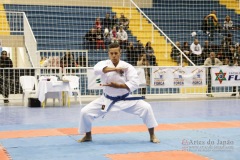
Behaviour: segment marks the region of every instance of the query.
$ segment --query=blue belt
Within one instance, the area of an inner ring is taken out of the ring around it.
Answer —
[[[112,100],[112,101],[107,110],[107,113],[109,111],[114,104],[115,103],[119,101],[124,100],[124,101],[127,100],[138,100],[145,99],[145,96],[139,97],[126,97],[130,94],[128,93],[126,94],[121,96],[113,97],[106,94],[103,95],[108,99]]]

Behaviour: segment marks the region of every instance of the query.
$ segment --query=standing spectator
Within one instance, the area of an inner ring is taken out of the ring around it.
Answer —
[[[203,33],[207,34],[208,32],[208,22],[206,17],[208,16],[204,16],[203,21],[202,19],[202,24],[201,29]]]
[[[121,15],[119,19],[119,24],[121,27],[121,24],[126,31],[129,27],[129,22],[128,18],[125,17],[123,13],[121,13]]]
[[[9,88],[11,87],[10,84],[10,79],[11,74],[9,70],[5,69],[1,69],[0,72],[0,91],[3,96],[5,99],[4,98],[4,103],[9,103],[8,97],[9,95]],[[12,60],[7,56],[7,53],[4,49],[1,53],[0,64],[0,68],[12,68],[13,66]]]
[[[200,46],[198,39],[195,39],[193,43],[192,43],[190,47],[191,53],[190,58],[194,64],[199,65],[201,65],[202,60],[201,56],[202,52],[201,44]]]
[[[219,66],[224,64],[217,58],[215,58],[215,53],[213,52],[211,52],[209,58],[206,59],[204,63],[204,67],[205,66]],[[211,84],[211,68],[209,67],[207,73],[208,77],[207,75],[207,83],[208,85],[207,94],[208,92],[207,96],[212,97],[213,97],[213,95],[208,93],[211,93],[211,87],[212,89]]]
[[[137,62],[137,66],[149,66],[150,64],[148,60],[147,61],[147,56],[146,54],[142,54]],[[150,72],[149,68],[144,68],[144,72],[146,80],[146,85],[149,86],[150,84]],[[141,88],[141,94],[146,94],[146,88]]]
[[[96,44],[96,31],[93,27],[85,36],[86,41],[87,45],[87,49],[95,49],[96,47],[95,48]]]
[[[178,64],[180,67],[181,63],[181,53],[174,45],[172,48],[171,55],[170,55],[173,60],[177,62],[177,66]],[[176,41],[175,45],[181,50],[181,45],[179,41]]]
[[[147,60],[149,61],[151,66],[156,66],[157,65],[156,62],[156,56],[154,54],[154,50],[151,45],[151,43],[152,42],[148,41],[145,46],[145,52],[147,56]]]
[[[128,39],[128,36],[126,32],[123,28],[123,26],[120,26],[120,28],[118,32],[117,33],[118,42],[119,42],[121,49],[125,50],[126,48],[127,43]]]
[[[236,47],[236,50],[233,54],[233,58],[232,56],[233,61],[232,65],[235,66],[240,66],[240,47],[239,45],[237,49]],[[233,92],[237,92],[236,91],[238,87],[238,91],[240,95],[240,87],[238,86],[239,87],[235,86],[233,88]],[[236,96],[236,93],[234,93],[230,96]]]
[[[110,33],[110,37],[111,43],[118,43],[118,37],[116,27],[113,27],[112,31]]]
[[[96,18],[95,24],[95,28],[97,29],[101,28],[100,29],[102,28],[100,18],[98,18],[100,17]]]
[[[111,23],[110,14],[108,13],[106,13],[105,18],[103,20],[103,27],[106,28],[110,29],[111,27]]]
[[[208,21],[208,31],[210,32],[209,37],[210,35],[210,41],[213,41],[213,36],[215,31],[218,30],[219,30],[220,33],[220,28],[221,28],[219,23],[218,22],[217,14],[215,10],[214,10],[210,13],[212,14],[207,15],[205,19]]]
[[[105,50],[104,39],[104,38],[103,34],[100,28],[98,28],[96,34],[96,46],[98,51],[99,48],[101,44],[102,48],[103,49]]]

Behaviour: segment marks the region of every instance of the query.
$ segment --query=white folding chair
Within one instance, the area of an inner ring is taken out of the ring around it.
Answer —
[[[69,82],[69,86],[70,84],[71,91],[74,95],[75,99],[75,102],[77,102],[77,96],[79,96],[79,103],[81,104],[80,87],[79,89],[79,77],[77,76],[63,76],[62,79],[64,80],[68,80]]]
[[[53,104],[55,107],[55,99],[58,99],[60,105],[62,105],[62,92],[48,92],[47,94],[46,92],[45,98],[45,102],[44,106],[45,105],[47,104],[47,100],[48,98],[52,98],[53,100]],[[54,76],[41,76],[39,79],[39,81],[50,79],[50,81],[57,81],[58,79],[58,77]]]
[[[27,106],[28,104],[28,99],[30,96],[31,94],[31,97],[36,97],[38,82],[37,84],[37,80],[35,76],[20,76],[20,83],[23,90],[22,98],[22,102],[24,106]]]

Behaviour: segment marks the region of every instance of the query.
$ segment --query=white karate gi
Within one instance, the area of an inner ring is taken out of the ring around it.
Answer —
[[[130,91],[126,89],[122,88],[116,88],[105,86],[103,90],[103,93],[108,95],[112,97],[121,96],[133,91],[137,89],[139,84],[139,80],[137,72],[133,66],[125,62],[120,60],[116,68],[127,68],[123,74],[118,73],[114,71],[106,73],[103,72],[103,68],[108,67],[115,68],[115,67],[111,60],[106,60],[97,63],[94,67],[94,71],[96,75],[101,75],[102,84],[108,84],[112,82],[126,84],[130,90]],[[127,100],[123,101],[118,101],[113,105],[109,111],[116,111],[120,110],[137,115],[138,115],[142,118],[144,123],[148,128],[152,128],[158,125],[156,121],[150,104],[142,100]],[[79,133],[83,134],[87,132],[90,132],[92,127],[92,123],[94,119],[99,117],[106,113],[102,110],[102,106],[105,105],[105,110],[113,100],[108,99],[103,95],[101,97],[93,101],[87,105],[81,110],[80,114],[80,118]],[[131,97],[132,95],[127,96]]]

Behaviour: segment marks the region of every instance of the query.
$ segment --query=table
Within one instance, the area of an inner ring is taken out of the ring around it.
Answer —
[[[63,105],[65,105],[64,102],[67,94],[69,99],[70,96],[72,92],[71,91],[70,85],[69,82],[57,81],[51,81],[41,80],[43,81],[39,81],[38,88],[37,96],[39,100],[42,104],[43,108],[45,107],[45,103],[44,102],[46,97],[46,93],[50,93],[55,94],[60,92],[64,94],[65,95],[63,99]],[[70,107],[70,100],[68,100],[68,107],[69,105]],[[56,93],[53,93],[54,92]]]

